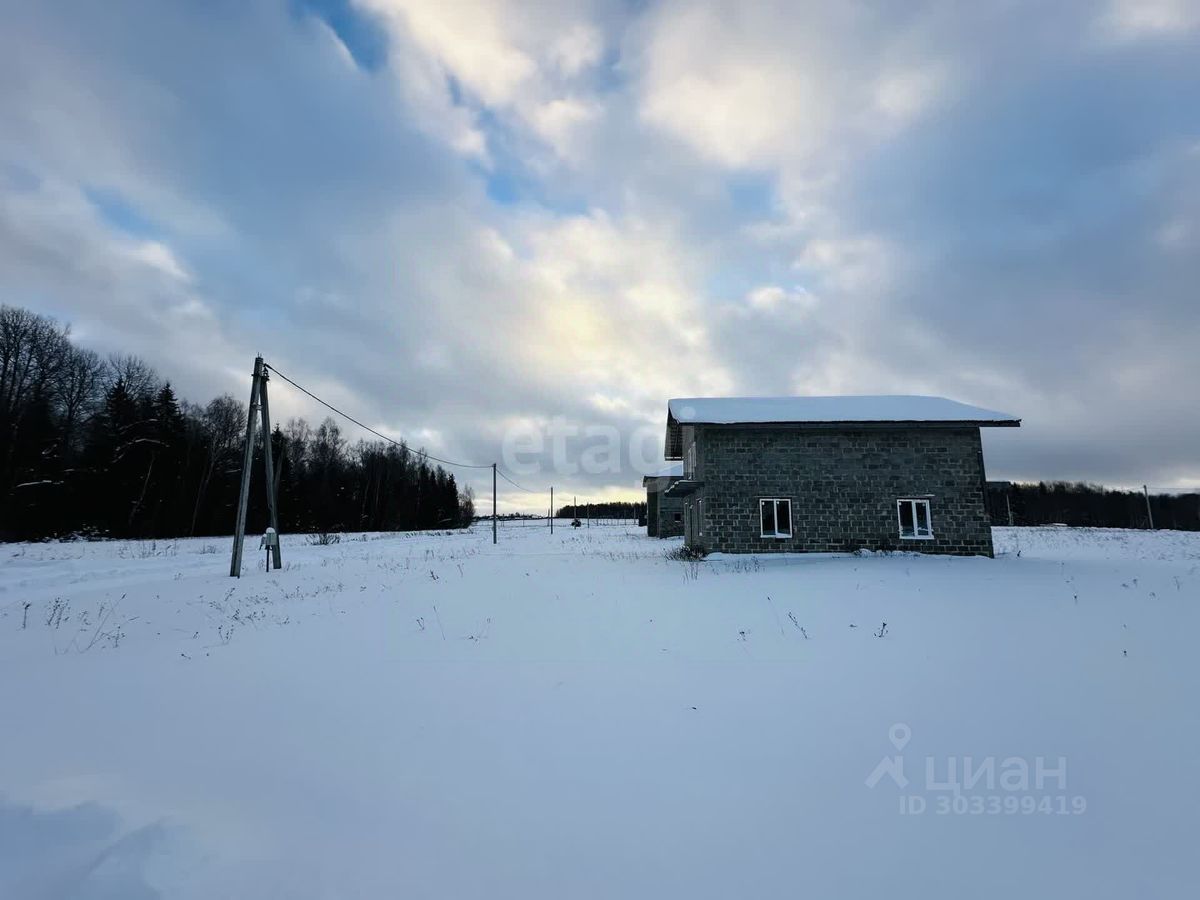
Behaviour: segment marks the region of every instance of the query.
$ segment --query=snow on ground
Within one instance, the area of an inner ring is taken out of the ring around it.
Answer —
[[[324,547],[285,537],[285,570],[268,574],[251,548],[242,580],[229,580],[227,540],[0,546],[0,897],[324,897],[567,898],[634,897],[1194,897],[1198,817],[1200,534],[1066,529],[997,529],[997,560],[884,555],[667,560],[671,545],[620,525],[574,530],[508,525],[493,548],[489,529],[442,535],[373,535]]]

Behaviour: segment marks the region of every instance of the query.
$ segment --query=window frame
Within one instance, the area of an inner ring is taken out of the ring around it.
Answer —
[[[900,540],[935,540],[932,524],[932,518],[931,497],[899,497],[896,501],[897,526]],[[904,504],[910,504],[913,527],[913,534],[905,534],[901,511]],[[922,505],[925,511],[925,533],[922,533],[918,511]]]
[[[763,497],[758,499],[759,507],[760,529],[760,538],[767,539],[789,539],[793,537],[792,498],[774,497]],[[765,503],[773,503],[774,532],[768,533],[764,530],[763,511]],[[788,523],[789,527],[786,533],[781,532],[779,528],[779,517],[778,512],[780,504],[785,504],[788,511]]]

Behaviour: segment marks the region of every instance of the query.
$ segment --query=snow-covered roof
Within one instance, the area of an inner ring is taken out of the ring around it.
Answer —
[[[676,398],[669,401],[668,412],[666,458],[677,459],[681,456],[679,429],[683,424],[892,424],[967,424],[981,426],[1019,426],[1020,418],[1009,414],[969,405],[941,397],[912,395],[849,395],[832,396],[694,398]]]
[[[883,395],[861,396],[821,396],[673,399],[669,401],[669,412],[680,424],[695,423],[731,424],[752,423],[784,423],[953,422],[988,423],[1017,425],[1020,420],[1012,415],[969,405],[941,397],[927,396]]]

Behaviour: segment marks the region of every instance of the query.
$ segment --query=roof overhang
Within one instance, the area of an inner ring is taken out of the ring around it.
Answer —
[[[676,481],[663,492],[664,496],[675,498],[682,497],[690,495],[698,490],[703,486],[703,482],[694,480],[682,479]]]
[[[653,491],[662,491],[672,483],[679,480],[681,476],[671,475],[645,475],[642,482],[644,488]]]

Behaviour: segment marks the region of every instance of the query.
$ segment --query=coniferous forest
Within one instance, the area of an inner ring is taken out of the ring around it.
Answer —
[[[612,519],[617,520],[635,520],[645,515],[645,502],[606,501],[587,504],[581,503],[577,505],[568,504],[558,507],[556,518],[583,519],[590,518],[600,520]]]
[[[232,534],[248,416],[245,402],[225,394],[200,406],[176,395],[169,381],[135,355],[102,356],[72,343],[69,329],[49,318],[16,307],[0,306],[0,540],[22,540],[69,536],[139,538]],[[350,443],[332,418],[315,427],[299,418],[274,428],[272,449],[280,471],[280,526],[287,532],[389,531],[461,527],[472,522],[474,511],[470,488],[460,489],[452,475],[405,447],[379,441]],[[260,433],[248,517],[248,533],[262,532],[267,522]]]
[[[1200,529],[1200,493],[1150,493],[1148,506],[1146,496],[1140,491],[1106,489],[1099,485],[1077,482],[1014,483],[1007,491],[989,488],[988,503],[992,525],[1007,525],[1010,508],[1014,525],[1037,525],[1060,524],[1084,527],[1150,528],[1152,515],[1154,528],[1196,531]]]

